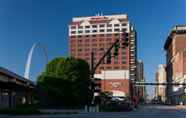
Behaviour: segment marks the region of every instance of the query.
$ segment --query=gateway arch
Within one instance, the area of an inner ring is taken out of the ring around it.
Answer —
[[[43,51],[46,61],[47,64],[48,62],[48,54],[45,46],[44,46],[39,43],[34,43],[36,44],[33,44],[30,50],[28,55],[27,60],[25,67],[24,77],[27,79],[30,79],[30,68],[32,61],[32,57],[35,50],[39,48],[40,49]]]

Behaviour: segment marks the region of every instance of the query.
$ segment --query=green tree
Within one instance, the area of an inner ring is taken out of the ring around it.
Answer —
[[[49,105],[62,106],[81,106],[87,104],[90,98],[90,93],[91,93],[89,89],[90,82],[89,75],[90,74],[89,70],[89,66],[87,62],[81,59],[67,58],[58,57],[53,60],[47,64],[47,66],[45,70],[38,78],[38,87],[45,97],[45,103],[46,101]]]
[[[184,95],[183,97],[182,95],[182,99],[184,106],[186,103],[186,95]]]

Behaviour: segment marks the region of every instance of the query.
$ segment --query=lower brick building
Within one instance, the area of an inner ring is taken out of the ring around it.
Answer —
[[[129,89],[130,87],[129,72],[128,70],[103,70],[102,73],[98,74],[95,74],[94,77],[97,78],[101,78],[101,90],[104,91],[109,91],[113,93],[113,96],[122,97],[126,96],[130,96],[130,89]]]

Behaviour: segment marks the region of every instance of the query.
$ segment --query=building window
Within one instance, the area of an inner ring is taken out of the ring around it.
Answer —
[[[92,30],[93,33],[97,32],[97,30]]]
[[[81,30],[79,31],[77,32],[79,33],[83,33],[83,31]]]
[[[81,50],[83,49],[78,49],[79,52],[83,51]]]
[[[97,28],[97,25],[92,25],[92,28]]]
[[[93,49],[91,50],[96,52],[97,50],[97,48],[91,48]],[[96,59],[95,55],[94,58]]]
[[[107,34],[107,37],[112,37],[112,34]]]
[[[101,29],[100,32],[104,32],[104,29]]]
[[[97,45],[98,44],[93,44],[91,45],[96,47]]]
[[[122,55],[126,55],[126,51],[123,47],[122,51]]]
[[[71,34],[75,34],[77,32],[75,31],[71,31]]]
[[[127,23],[122,23],[122,26],[127,26]]]
[[[92,35],[92,37],[96,37],[96,35]]]
[[[116,33],[115,36],[115,38],[119,38],[120,34]]]
[[[104,44],[102,43],[98,45],[101,47],[104,47]]]
[[[76,26],[71,26],[71,29],[76,29]]]
[[[112,29],[107,29],[107,32],[112,32]]]
[[[71,38],[76,38],[76,36],[71,36]]]
[[[89,53],[85,53],[86,58],[88,55],[89,57]]]
[[[96,42],[96,39],[92,39],[93,42]]]
[[[114,63],[117,64],[118,62],[118,56],[115,56],[114,59]]]
[[[105,39],[100,38],[99,41],[101,42]]]
[[[112,27],[112,24],[107,24],[107,27]]]
[[[87,61],[90,60],[88,57],[84,59]]]
[[[121,30],[118,28],[113,30],[116,32],[119,32]]]
[[[126,28],[124,28],[123,27],[122,32],[126,32]]]
[[[122,64],[126,64],[126,59],[122,59]]]
[[[85,30],[85,33],[90,33],[90,30]]]
[[[112,41],[112,38],[107,38],[107,41],[110,41],[108,42]]]
[[[103,34],[98,35],[101,37],[102,37],[106,36]]]
[[[101,23],[100,27],[104,27],[106,25],[102,24]]]
[[[80,44],[79,42],[78,47],[80,47],[81,49],[82,45],[81,42]]]
[[[82,29],[83,29],[83,26],[80,26],[77,28]]]
[[[89,44],[85,44],[86,47],[89,47]]]
[[[85,43],[89,43],[90,41],[88,38],[83,40],[85,40]]]
[[[85,35],[85,37],[89,37],[89,35]]]
[[[83,36],[79,35],[78,34],[78,38],[81,38]]]
[[[126,50],[123,49],[122,52],[122,64],[126,64]]]
[[[85,51],[90,51],[90,49],[88,48],[86,48]]]
[[[119,27],[119,24],[114,24],[114,27]]]
[[[90,28],[90,26],[85,26],[85,28]]]
[[[78,40],[78,42],[82,42],[82,40]]]

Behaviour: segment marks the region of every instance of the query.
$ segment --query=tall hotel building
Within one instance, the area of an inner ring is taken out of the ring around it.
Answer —
[[[69,51],[71,56],[76,58],[80,58],[86,60],[90,65],[91,57],[91,52],[94,52],[94,65],[96,64],[106,51],[117,39],[122,38],[129,41],[129,45],[124,48],[119,48],[118,56],[113,56],[114,48],[111,52],[111,61],[108,61],[107,56],[105,59],[98,67],[94,76],[96,78],[101,79],[101,91],[112,91],[114,96],[126,96],[130,95],[130,80],[136,80],[136,57],[137,53],[136,48],[136,33],[133,27],[129,21],[127,14],[121,14],[119,15],[99,15],[87,17],[76,17],[72,19],[72,23],[69,26],[69,41],[70,47]]]
[[[186,83],[186,25],[176,25],[171,31],[165,43],[164,48],[166,52],[166,70],[167,82],[172,83],[178,83],[183,84],[181,83]],[[186,96],[186,86],[181,85],[177,86],[173,86],[169,85],[167,87],[167,94],[168,102],[172,103],[179,104],[182,102],[182,98],[185,94]]]

